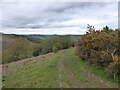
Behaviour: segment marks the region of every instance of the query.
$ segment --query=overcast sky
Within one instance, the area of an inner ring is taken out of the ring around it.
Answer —
[[[2,4],[2,24],[3,28],[1,32],[6,33],[25,34],[84,34],[86,31],[87,24],[89,24],[95,26],[96,29],[102,29],[103,27],[103,26],[107,25],[113,29],[119,28],[118,27],[118,3],[116,2],[43,2],[39,3],[35,2],[27,3],[22,2],[17,3],[11,2],[9,3],[7,2]]]

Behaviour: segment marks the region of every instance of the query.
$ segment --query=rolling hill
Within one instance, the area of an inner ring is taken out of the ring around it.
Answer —
[[[56,53],[49,53],[45,55],[41,55],[36,57],[24,59],[24,60],[14,62],[2,65],[3,69],[3,88],[117,88],[117,82],[115,81],[111,78],[107,77],[107,76],[102,70],[92,67],[80,60],[80,58],[74,54],[75,48],[72,48],[68,49],[59,51]]]

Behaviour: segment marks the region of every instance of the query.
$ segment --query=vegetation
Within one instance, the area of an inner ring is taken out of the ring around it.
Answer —
[[[115,78],[113,79],[118,79],[118,77],[120,74],[119,70],[118,69],[119,64],[120,66],[120,62],[118,60],[119,56],[118,55],[118,44],[120,37],[119,38],[118,33],[120,31],[116,30],[113,30],[109,29],[106,25],[106,27],[104,27],[102,31],[97,31],[89,29],[89,30],[86,35],[85,35],[78,39],[78,40],[75,46],[76,46],[76,54],[79,55],[82,60],[85,61],[90,64],[94,66],[100,67],[104,68],[105,72],[110,76]]]
[[[40,42],[37,40],[39,39],[35,40],[37,38],[32,39],[30,38],[32,37],[21,36],[17,35],[19,36],[12,34],[14,35],[3,35],[2,46],[3,46],[2,48],[3,52],[2,57],[3,57],[2,59],[2,63],[7,63],[19,60],[30,57],[37,56],[42,54],[46,54],[50,52],[57,52],[57,51],[62,49],[66,49],[70,47],[72,47],[75,42],[72,41],[74,40],[71,40],[70,36],[59,36],[47,38],[43,40],[40,40]]]
[[[47,35],[35,35],[18,35],[12,34],[10,35],[6,34],[2,34],[2,40],[0,42],[2,42],[2,50],[3,76],[3,87],[12,87],[12,88],[16,87],[31,88],[29,87],[46,88],[56,88],[60,87],[75,88],[101,88],[105,87],[110,88],[117,87],[118,79],[120,75],[119,68],[120,64],[119,59],[119,49],[118,44],[120,37],[118,34],[120,30],[113,30],[106,26],[101,31],[99,30],[95,30],[94,26],[90,26],[89,23],[87,28],[88,30],[85,35],[82,36],[78,35]],[[75,44],[75,49],[70,47],[74,47]],[[14,61],[18,61],[19,62],[14,62]],[[25,59],[23,60],[20,59]],[[17,60],[22,60],[20,61]],[[11,62],[10,64],[8,63]]]
[[[62,50],[58,52],[54,53],[50,53],[45,55],[42,55],[28,59],[23,60],[8,64],[4,64],[3,67],[3,87],[6,88],[117,88],[117,82],[113,79],[107,76],[102,70],[92,67],[84,62],[80,60],[80,58],[74,54],[75,52],[75,48],[69,48],[71,49]]]
[[[74,43],[72,41],[69,36],[58,36],[60,37],[55,37],[49,38],[45,40],[41,43],[42,47],[42,52],[40,53],[45,54],[51,52],[57,52],[57,51],[62,49],[66,49],[73,46]]]
[[[57,34],[51,35],[43,35],[37,34],[34,34],[30,35],[23,35],[25,36],[34,42],[36,42],[34,41],[40,42],[41,39],[41,41],[46,39],[49,38],[61,36],[62,35],[55,35]],[[71,34],[65,36],[69,36],[72,40],[76,41],[78,38],[82,36],[83,35],[69,35]]]
[[[9,45],[5,47],[6,46],[2,46],[4,47],[2,55],[3,58],[1,59],[3,60],[2,63],[6,63],[19,60],[24,58],[29,57],[32,55],[33,47],[32,48],[33,44],[31,42],[24,38],[21,37],[19,38],[14,39],[9,41],[11,42],[5,42],[4,40],[3,45],[5,43],[9,43],[5,45]]]

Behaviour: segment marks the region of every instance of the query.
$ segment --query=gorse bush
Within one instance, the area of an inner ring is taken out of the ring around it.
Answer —
[[[120,36],[119,38],[118,33],[120,31],[116,30],[105,30],[105,29],[101,31],[95,31],[91,33],[88,33],[80,38],[79,39],[75,45],[76,49],[76,54],[79,55],[82,59],[83,60],[92,65],[97,66],[104,67],[106,73],[107,72],[110,76],[114,77],[118,76],[119,72],[118,71],[118,65],[120,64],[118,60],[118,40],[120,40]]]

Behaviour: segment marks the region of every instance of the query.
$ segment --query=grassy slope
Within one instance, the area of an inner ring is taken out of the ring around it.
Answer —
[[[115,83],[115,81],[109,78],[106,78],[106,75],[102,72],[104,71],[99,70],[87,65],[87,64],[81,61],[80,61],[79,57],[74,54],[74,48],[70,48],[72,49],[64,50],[60,51],[56,53],[57,54],[52,53],[45,55],[40,56],[25,60],[16,62],[9,64],[3,65],[3,87],[17,87],[36,88],[50,88],[48,87],[56,88],[60,87],[69,88],[98,88],[117,87],[117,83]]]

